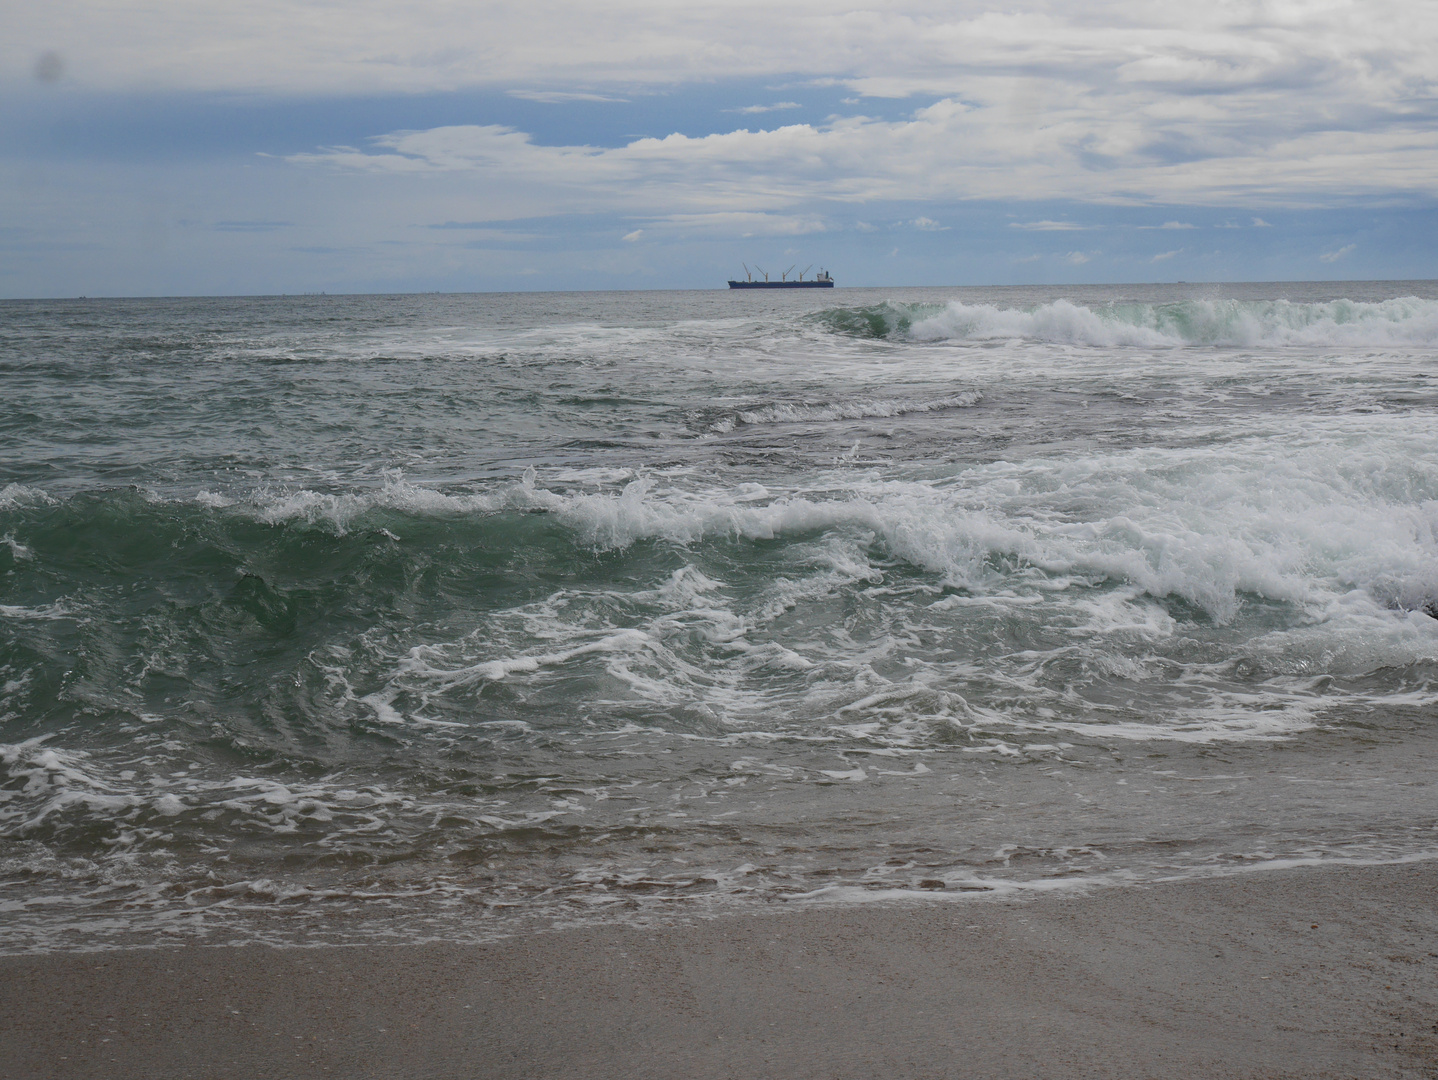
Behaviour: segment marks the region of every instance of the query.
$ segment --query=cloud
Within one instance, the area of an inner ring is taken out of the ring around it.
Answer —
[[[1320,206],[1372,195],[1425,199],[1438,196],[1438,66],[1438,19],[1414,16],[1411,0],[1368,0],[1364,3],[1165,5],[1103,0],[1081,5],[1025,0],[999,8],[989,0],[861,0],[840,10],[826,0],[736,0],[720,5],[676,5],[657,0],[615,0],[602,6],[555,0],[467,5],[444,0],[354,0],[350,2],[182,0],[49,0],[12,7],[0,49],[0,70],[27,71],[46,42],[66,41],[66,82],[97,92],[134,89],[314,96],[438,93],[475,88],[546,102],[618,100],[651,89],[779,77],[844,87],[850,97],[932,100],[903,122],[858,118],[817,128],[774,179],[805,172],[806,155],[839,172],[829,188],[835,198],[1064,198],[1115,203]],[[855,191],[838,190],[851,175]]]
[[[641,239],[644,234],[644,229],[637,229],[626,234],[621,238],[624,242],[633,243]]]
[[[163,162],[153,140],[105,136],[62,181],[34,186],[55,152],[10,144],[12,198],[43,219],[51,238],[110,244],[109,263],[120,267],[135,222],[182,213],[197,223],[185,235],[228,253],[270,246],[281,255],[291,240],[373,253],[396,238],[445,253],[482,240],[513,250],[504,221],[542,233],[552,264],[527,249],[478,272],[509,277],[520,264],[562,266],[563,283],[608,281],[553,253],[566,244],[621,265],[687,237],[704,238],[825,236],[826,260],[863,247],[883,266],[882,237],[860,237],[856,218],[880,224],[892,245],[925,219],[990,233],[991,244],[948,244],[942,266],[1005,267],[1008,256],[1041,250],[1039,266],[1074,275],[1063,250],[1071,243],[1104,243],[1068,257],[1108,272],[1125,222],[1172,228],[1225,220],[1262,230],[1278,215],[1289,244],[1233,244],[1229,274],[1302,276],[1302,260],[1350,258],[1330,238],[1365,234],[1363,266],[1390,266],[1392,276],[1432,276],[1428,249],[1408,243],[1438,199],[1438,17],[1407,0],[1246,0],[1210,5],[978,0],[735,0],[718,6],[623,0],[595,6],[560,0],[463,4],[448,0],[255,0],[52,0],[10,6],[0,44],[0,76],[14,128],[37,131],[60,106],[92,125],[132,109],[131,134],[180,114],[213,117],[261,105],[270,122],[223,124]],[[171,245],[150,281],[179,281],[187,288],[229,289],[225,257]],[[398,252],[373,265],[357,254],[343,270],[355,284],[398,277]],[[92,271],[0,269],[0,276],[36,290]],[[410,280],[469,280],[451,263],[415,254]],[[63,81],[36,84],[35,59],[50,47],[63,51]],[[1354,206],[1411,222],[1403,228],[1357,231]],[[280,280],[287,263],[256,264],[251,281]],[[1130,270],[1150,259],[1140,252],[1182,239],[1171,235],[1124,255]],[[122,201],[106,189],[131,185]],[[465,225],[478,212],[495,223]]]
[[[1319,256],[1320,261],[1331,264],[1341,259],[1356,249],[1357,244],[1348,244],[1334,251],[1324,253]]]
[[[225,0],[140,0],[98,5],[91,0],[49,0],[7,12],[6,69],[25,70],[43,43],[66,41],[70,69],[96,85],[302,92],[440,91],[466,87],[550,86],[568,92],[753,76],[806,75],[876,96],[947,95],[988,75],[1020,84],[1005,106],[1020,120],[1081,87],[1101,110],[1122,99],[1169,117],[1174,130],[1208,119],[1220,130],[1234,113],[1248,114],[1257,99],[1276,99],[1317,114],[1333,103],[1351,114],[1377,103],[1418,103],[1435,76],[1429,61],[1438,27],[1401,0],[1370,0],[1362,5],[1308,3],[1295,11],[1283,5],[1139,5],[1127,0],[1095,0],[1079,7],[1026,0],[1002,6],[971,0],[864,0],[838,9],[824,0],[734,0],[722,5],[675,5],[659,0],[614,0],[601,6],[553,0],[463,6],[446,0],[414,0],[400,8],[388,0],[352,0],[344,4],[273,0],[238,6]]]
[[[754,105],[724,111],[745,114],[761,114],[776,111],[800,108],[801,104],[793,102],[781,102],[769,105]]]
[[[1181,253],[1182,249],[1176,249],[1154,255],[1149,261],[1155,263],[1171,259]]]
[[[1187,223],[1174,220],[1168,221],[1159,226],[1146,225],[1136,227],[1142,230],[1188,230],[1198,228],[1194,224]]]
[[[768,212],[829,200],[849,204],[877,201],[1045,200],[1202,205],[1347,202],[1366,195],[1393,195],[1394,184],[1438,195],[1438,155],[1400,130],[1379,131],[1364,137],[1310,132],[1247,156],[1220,156],[1155,166],[1138,150],[1109,158],[1101,170],[1087,164],[1088,139],[1057,110],[1039,136],[1015,131],[1001,113],[945,98],[898,120],[835,116],[829,122],[639,139],[622,146],[540,145],[527,133],[499,125],[464,125],[382,134],[363,149],[341,146],[287,157],[291,163],[390,174],[471,172],[491,201],[510,195],[530,208],[543,202],[551,215],[601,209],[666,213],[755,209]],[[1034,231],[1080,231],[1087,227],[1067,220],[1013,222],[1010,227]],[[1367,138],[1371,155],[1353,157],[1351,148]],[[496,216],[533,216],[534,210],[501,209]]]
[[[1043,256],[1036,253],[1021,257],[1015,257],[1010,260],[1013,263],[1018,264],[1033,263],[1041,260]]]
[[[627,103],[629,98],[610,96],[586,92],[568,91],[541,91],[512,89],[505,92],[509,96],[520,99],[549,104],[559,104],[576,102]]]
[[[651,219],[646,228],[657,231],[681,232],[687,235],[724,236],[796,236],[828,231],[828,226],[822,219],[809,215],[791,215],[744,211],[676,214]]]
[[[1079,251],[1072,251],[1065,256],[1066,261],[1075,266],[1085,264],[1091,261],[1089,255]]]
[[[1069,222],[1045,220],[1030,222],[1010,222],[1008,227],[1032,231],[1084,231],[1092,227]]]
[[[46,50],[36,58],[33,68],[34,78],[43,83],[56,83],[64,76],[65,66],[63,57],[57,52],[53,50]]]
[[[949,227],[941,225],[938,221],[925,216],[921,216],[909,222],[913,227],[922,231],[948,231]]]

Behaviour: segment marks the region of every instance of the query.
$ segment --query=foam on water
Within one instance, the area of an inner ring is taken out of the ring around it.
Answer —
[[[843,308],[822,316],[839,331],[920,341],[1016,339],[1102,347],[1140,347],[1297,345],[1349,347],[1430,346],[1438,341],[1438,300],[1404,297],[1372,303],[1343,300],[1321,303],[1193,299],[1164,304],[1113,302],[1096,308],[1062,299],[1022,309],[951,301],[941,307],[888,303],[857,312]]]
[[[983,396],[975,390],[931,400],[910,401],[885,399],[839,402],[783,402],[743,411],[715,422],[711,430],[717,433],[727,433],[742,425],[788,424],[893,417],[969,407],[977,403]]]
[[[619,550],[655,538],[686,545],[727,538],[754,541],[809,537],[836,529],[869,533],[892,554],[935,575],[935,586],[987,591],[1012,577],[1039,572],[1051,583],[1064,578],[1132,583],[1152,598],[1184,598],[1221,623],[1234,619],[1243,593],[1340,615],[1355,591],[1384,608],[1415,611],[1434,601],[1438,574],[1438,470],[1426,448],[1438,432],[1426,425],[1394,437],[1384,425],[1352,420],[1319,424],[1309,421],[1215,448],[1128,451],[1107,456],[990,464],[929,481],[843,476],[817,477],[803,488],[778,489],[749,483],[727,490],[649,474],[592,491],[549,489],[531,471],[522,482],[482,493],[445,493],[390,475],[375,492],[338,495],[304,491],[257,495],[242,505],[203,493],[200,503],[221,514],[242,509],[268,524],[322,525],[339,535],[378,510],[441,517],[543,511],[573,529],[576,543],[599,550]],[[1005,558],[1019,560],[1015,568],[994,563]]]
[[[404,319],[347,299],[344,317],[305,301],[207,308],[116,309],[104,342],[48,329],[12,385],[27,414],[0,485],[0,949],[81,947],[179,937],[282,942],[475,938],[525,925],[632,919],[739,904],[976,899],[1314,861],[1419,858],[1438,838],[1427,782],[1438,757],[1431,721],[1438,688],[1438,409],[1428,384],[1435,300],[1396,298],[870,297],[835,311],[832,298],[761,298],[737,314],[732,296],[623,300],[416,298]],[[54,439],[72,421],[88,439]]]

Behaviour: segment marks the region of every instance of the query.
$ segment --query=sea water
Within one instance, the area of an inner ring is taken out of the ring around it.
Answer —
[[[898,898],[947,902],[1041,890],[1126,885],[1311,862],[1403,860],[1438,856],[1438,284],[1405,282],[1278,285],[34,301],[0,303],[0,949],[90,948],[171,940],[311,942],[470,940],[555,925]]]

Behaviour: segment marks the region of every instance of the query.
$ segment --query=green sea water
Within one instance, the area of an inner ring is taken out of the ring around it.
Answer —
[[[680,917],[752,905],[972,899],[1341,860],[1384,861],[1437,855],[1438,493],[1438,286],[1404,282],[1080,289],[842,290],[818,294],[636,293],[3,302],[0,314],[0,950],[87,948],[168,941],[467,940],[579,921]]]

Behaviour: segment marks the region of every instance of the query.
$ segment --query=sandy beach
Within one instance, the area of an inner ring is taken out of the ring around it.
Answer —
[[[1438,1077],[1438,861],[1389,866],[1292,869],[1066,896],[774,911],[650,929],[607,927],[553,932],[489,944],[299,949],[186,947],[0,958],[0,1075],[9,1080],[50,1078],[513,1077],[867,1078],[1152,1077]]]

